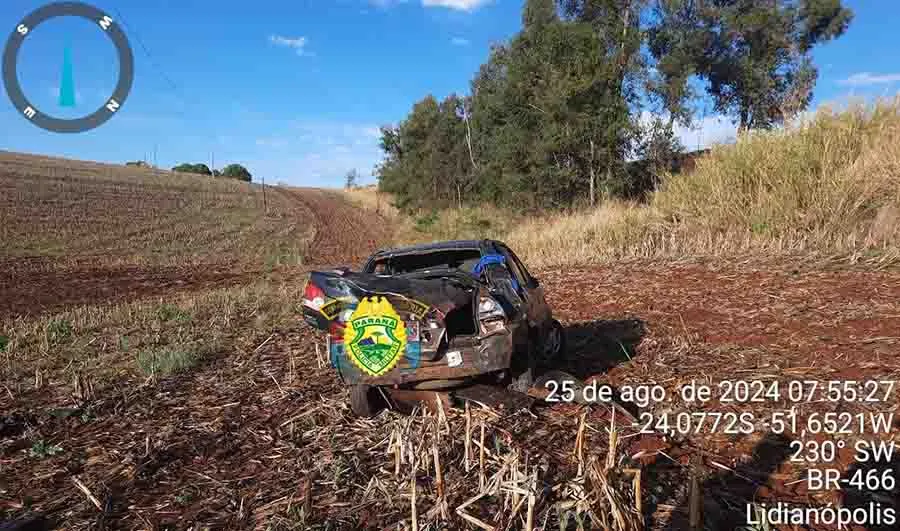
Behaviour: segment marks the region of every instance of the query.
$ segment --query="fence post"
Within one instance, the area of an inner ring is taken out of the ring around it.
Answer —
[[[264,212],[266,216],[268,212],[267,207],[266,190],[265,179],[266,178],[262,177],[262,186],[264,205]]]

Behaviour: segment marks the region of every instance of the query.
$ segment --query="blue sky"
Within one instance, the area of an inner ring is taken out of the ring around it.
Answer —
[[[117,116],[94,131],[72,135],[45,132],[28,123],[4,97],[0,103],[0,149],[114,162],[156,157],[160,166],[169,167],[182,162],[207,162],[214,153],[217,168],[230,161],[245,164],[255,176],[297,185],[339,186],[346,171],[354,167],[368,178],[381,156],[378,147],[378,125],[402,120],[413,103],[430,92],[438,97],[467,91],[470,80],[486,57],[491,43],[506,40],[519,29],[522,0],[297,0],[242,2],[202,0],[157,1],[93,0],[94,4],[124,22],[136,59],[135,87]],[[106,37],[85,20],[57,18],[37,28],[26,40],[20,55],[19,80],[29,97],[45,112],[62,117],[89,114],[110,94],[117,74],[115,52]],[[857,15],[845,36],[816,50],[814,56],[820,71],[814,103],[894,94],[900,89],[900,58],[895,54],[900,38],[888,21],[900,18],[900,2],[846,2]],[[730,136],[734,127],[720,116],[704,115],[698,131],[679,131],[684,143],[691,148]],[[63,49],[69,44],[73,55],[77,110],[57,107]],[[45,3],[26,0],[0,1],[0,20],[10,31],[25,14]]]

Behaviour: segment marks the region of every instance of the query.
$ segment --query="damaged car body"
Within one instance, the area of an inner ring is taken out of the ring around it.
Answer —
[[[355,414],[366,416],[377,412],[375,391],[380,387],[420,390],[447,390],[485,381],[522,390],[531,385],[535,365],[560,354],[564,346],[562,327],[553,318],[540,285],[510,248],[501,242],[487,239],[443,242],[378,251],[369,258],[359,273],[344,269],[310,272],[302,300],[304,318],[310,325],[327,332],[327,347],[331,363],[345,383],[351,386],[351,406]]]

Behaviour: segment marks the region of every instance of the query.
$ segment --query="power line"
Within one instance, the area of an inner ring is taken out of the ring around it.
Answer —
[[[140,36],[127,22],[124,16],[119,9],[112,5],[111,8],[122,22],[128,33],[134,36],[140,47],[149,60],[152,66],[163,79],[165,79],[172,89],[178,92],[181,92],[177,84],[165,72],[155,60]]]
[[[133,36],[138,45],[154,70],[163,79],[182,106],[189,106],[196,112],[197,108],[185,95],[183,91],[180,87],[155,59],[149,48],[145,43],[135,28],[128,23],[126,18],[122,12],[115,6],[110,6],[112,10],[116,15],[129,35]],[[178,115],[180,115],[183,120],[188,118],[183,107],[180,109],[169,109]],[[154,167],[158,165],[157,154],[158,145],[154,145],[153,160]],[[196,116],[191,119],[196,120]]]

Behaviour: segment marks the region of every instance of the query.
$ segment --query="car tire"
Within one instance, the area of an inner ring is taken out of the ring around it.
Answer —
[[[352,413],[357,417],[368,418],[375,417],[384,407],[384,401],[377,387],[363,384],[359,384],[350,386],[350,405]]]
[[[564,356],[566,347],[566,340],[564,328],[558,321],[554,319],[551,324],[544,339],[541,352],[540,364],[546,368],[559,361]]]

